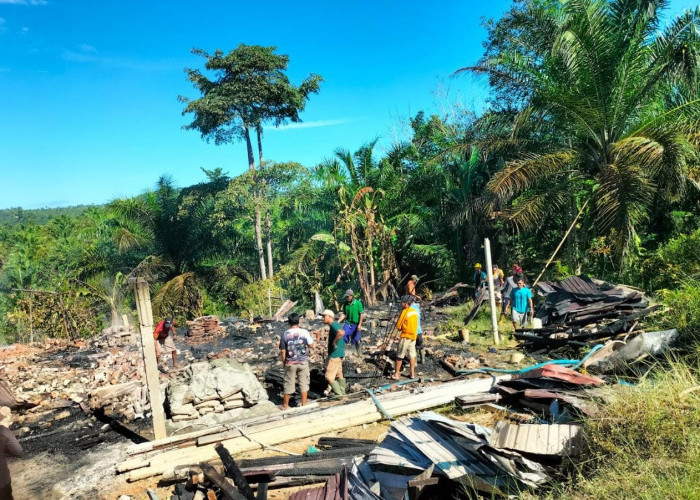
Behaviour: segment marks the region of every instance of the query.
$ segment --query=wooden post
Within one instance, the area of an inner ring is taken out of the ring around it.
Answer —
[[[165,415],[160,393],[158,368],[157,364],[153,334],[154,329],[149,284],[144,278],[129,279],[133,283],[139,320],[146,379],[153,418],[153,425],[155,440],[167,437],[165,425]]]
[[[499,343],[498,318],[496,308],[494,282],[492,268],[492,263],[490,247],[490,242],[488,238],[485,238],[484,243],[489,291],[489,302],[491,313],[491,321],[494,338],[494,342],[497,346]]]
[[[544,273],[556,256],[571,232],[580,216],[585,209],[590,199],[589,197],[585,202],[574,219],[567,231],[558,245],[550,258],[547,262],[542,270],[533,283],[531,289],[535,287],[543,275]]]

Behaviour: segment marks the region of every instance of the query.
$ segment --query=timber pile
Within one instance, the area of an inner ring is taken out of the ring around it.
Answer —
[[[659,306],[649,307],[649,302],[641,291],[624,285],[614,285],[584,276],[572,276],[560,281],[543,281],[536,285],[537,291],[544,296],[545,301],[539,308],[535,316],[541,320],[543,327],[535,329],[524,329],[516,331],[515,338],[527,344],[537,346],[557,347],[566,345],[581,346],[643,333],[642,322],[646,316],[659,309]]]
[[[175,436],[134,446],[129,452],[135,457],[118,465],[118,473],[129,473],[128,480],[135,481],[165,474],[174,475],[177,468],[216,459],[217,455],[214,444],[220,442],[233,454],[331,432],[384,419],[388,415],[397,416],[439,406],[453,401],[456,396],[489,391],[496,382],[508,379],[508,376],[470,380],[459,380],[413,390],[408,389],[375,396],[381,407],[381,411],[372,399],[368,398],[359,401],[322,408],[311,406],[292,411],[279,412],[263,417],[234,424],[217,426],[192,433]]]
[[[186,339],[187,343],[196,344],[210,342],[225,334],[226,330],[220,325],[218,316],[213,315],[209,315],[186,322],[188,327],[188,333]]]

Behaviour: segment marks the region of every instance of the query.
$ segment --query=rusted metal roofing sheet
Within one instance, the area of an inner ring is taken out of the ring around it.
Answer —
[[[503,421],[499,421],[489,439],[489,444],[496,448],[515,450],[520,452],[551,456],[570,456],[575,455],[579,452],[582,439],[582,427],[577,425],[559,424],[513,424]]]
[[[290,500],[346,500],[349,498],[348,493],[348,485],[347,470],[345,469],[339,473],[329,477],[324,486],[314,488],[306,489],[296,492],[289,497]]]
[[[514,376],[513,379],[553,379],[573,384],[587,386],[600,386],[605,382],[601,379],[588,375],[584,375],[569,368],[554,364],[549,364],[542,367],[530,370],[524,373]]]

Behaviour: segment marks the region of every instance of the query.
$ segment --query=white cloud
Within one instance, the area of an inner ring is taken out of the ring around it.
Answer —
[[[97,53],[97,51],[96,47],[93,46],[88,44],[80,44],[79,47],[80,50],[84,52],[95,53]]]
[[[48,0],[0,0],[0,4],[19,5],[44,5],[48,4]]]
[[[176,64],[163,61],[150,61],[118,56],[99,55],[93,46],[94,51],[80,51],[64,50],[62,54],[62,58],[67,61],[75,63],[92,64],[103,68],[112,69],[123,69],[139,71],[167,71],[183,67],[180,63]]]
[[[269,130],[276,130],[280,131],[298,129],[324,127],[339,125],[352,121],[348,119],[338,119],[336,120],[323,120],[304,122],[295,123],[291,123],[274,128],[270,128]]]
[[[29,33],[30,29],[27,27],[22,27],[20,31],[20,34],[25,35]]]

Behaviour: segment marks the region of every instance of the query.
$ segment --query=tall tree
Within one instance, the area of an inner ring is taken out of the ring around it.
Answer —
[[[700,8],[686,12],[661,29],[661,13],[668,3],[661,0],[574,0],[565,2],[529,1],[512,11],[492,29],[486,55],[477,65],[462,70],[488,74],[498,93],[519,88],[508,104],[516,108],[510,131],[511,143],[520,138],[519,151],[489,182],[493,211],[523,228],[536,228],[552,214],[570,205],[574,190],[586,190],[594,208],[590,216],[596,232],[609,240],[620,264],[638,239],[637,228],[658,194],[672,199],[685,191],[697,160],[700,101],[697,90],[700,44]],[[542,149],[539,138],[558,137]]]
[[[205,69],[214,73],[215,79],[210,79],[199,70],[186,68],[188,78],[203,96],[193,101],[181,95],[178,100],[186,104],[182,115],[193,113],[193,122],[183,128],[199,131],[206,141],[213,140],[218,145],[242,139],[246,142],[249,171],[255,173],[255,161],[251,135],[252,130],[256,131],[260,166],[263,160],[262,143],[263,124],[272,122],[275,126],[289,121],[300,122],[299,114],[304,108],[309,95],[319,91],[321,76],[311,75],[298,86],[292,85],[285,73],[289,60],[288,56],[275,53],[276,48],[242,44],[227,54],[220,50],[210,54],[200,49],[192,49],[193,53],[206,58]],[[266,215],[266,230],[268,242],[268,263],[266,268],[262,237],[262,210],[264,204],[265,188],[262,182],[256,182],[254,193],[255,235],[261,279],[267,279],[268,271],[272,275],[272,254],[269,215]]]

